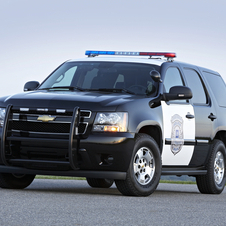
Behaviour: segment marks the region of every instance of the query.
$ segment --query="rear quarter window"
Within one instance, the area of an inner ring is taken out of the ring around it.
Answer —
[[[211,73],[209,72],[204,72],[206,71],[202,72],[206,79],[217,101],[218,105],[222,107],[226,107],[226,86],[224,81],[221,77],[220,75]]]

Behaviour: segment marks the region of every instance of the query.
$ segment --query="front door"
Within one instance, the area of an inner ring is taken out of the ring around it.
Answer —
[[[193,155],[195,142],[195,118],[193,106],[185,100],[177,100],[168,102],[162,101],[161,103],[163,115],[163,141],[162,164],[164,166],[170,165],[183,166],[187,166],[190,162]],[[176,67],[169,67],[166,71],[163,84],[164,86],[165,92],[169,92],[170,88],[173,86],[182,86],[185,84],[181,74],[179,68],[175,66]]]
[[[188,104],[167,103],[162,100],[163,121],[164,133],[163,131],[164,137],[163,142],[164,142],[163,146],[162,159],[162,165],[168,165],[187,166],[190,162],[193,155],[194,150],[195,138],[195,127],[194,110],[192,105]]]

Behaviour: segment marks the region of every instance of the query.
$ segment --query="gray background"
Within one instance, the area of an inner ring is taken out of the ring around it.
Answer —
[[[22,92],[24,83],[30,80],[36,80],[40,82],[60,64],[68,59],[84,57],[85,50],[138,51],[172,51],[177,53],[177,60],[200,65],[218,71],[225,79],[225,59],[226,31],[225,27],[226,17],[226,0],[191,0],[187,1],[175,0],[132,0],[128,1],[124,0],[45,0],[32,1],[28,0],[0,0],[0,96]]]

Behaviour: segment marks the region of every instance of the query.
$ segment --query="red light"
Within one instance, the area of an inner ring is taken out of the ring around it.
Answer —
[[[176,56],[176,54],[174,53],[158,52],[140,52],[139,55],[146,56],[163,56],[169,58],[175,58]]]
[[[174,58],[176,57],[176,54],[174,53],[165,53],[164,55],[165,57]]]

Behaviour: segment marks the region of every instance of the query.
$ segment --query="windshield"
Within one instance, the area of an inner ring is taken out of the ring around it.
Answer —
[[[40,89],[75,89],[89,91],[103,91],[114,92],[121,91],[134,94],[141,95],[155,95],[157,90],[157,83],[152,80],[150,73],[153,69],[159,71],[160,67],[156,65],[135,63],[107,62],[69,62],[65,63],[49,76],[39,88]]]

